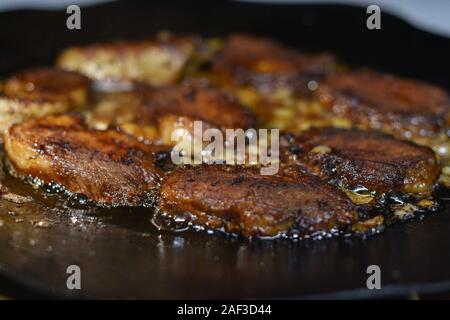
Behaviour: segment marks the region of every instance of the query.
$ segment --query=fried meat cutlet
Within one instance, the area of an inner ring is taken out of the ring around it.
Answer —
[[[357,70],[348,72],[336,73],[320,84],[314,94],[316,99],[329,111],[336,116],[347,119],[355,126],[365,129],[369,128],[383,131],[404,139],[412,140],[418,143],[438,148],[439,142],[446,142],[448,138],[445,133],[450,122],[450,97],[442,88],[414,80],[401,78],[368,70]]]
[[[251,111],[239,103],[233,96],[203,82],[196,81],[173,86],[167,86],[160,88],[135,91],[134,95],[125,93],[128,102],[102,104],[89,115],[89,122],[95,127],[118,126],[125,131],[141,139],[160,140],[165,144],[170,145],[176,144],[172,139],[172,134],[175,129],[183,128],[193,135],[194,121],[202,121],[203,130],[210,128],[225,129],[232,129],[239,128],[246,129],[254,125],[255,119]]]
[[[275,175],[261,175],[258,168],[252,167],[217,165],[201,165],[180,167],[168,174],[163,180],[160,191],[159,210],[165,214],[175,217],[179,216],[184,217],[189,214],[193,223],[217,229],[221,228],[228,232],[241,233],[246,236],[275,236],[294,229],[304,236],[323,231],[328,232],[333,229],[348,225],[356,221],[358,216],[355,207],[343,192],[321,180],[317,177],[297,168],[283,168]]]
[[[155,147],[138,142],[135,138],[113,130],[100,131],[87,129],[80,117],[69,115],[57,115],[28,120],[19,124],[14,125],[4,133],[4,147],[13,174],[29,181],[38,181],[43,184],[56,183],[72,194],[82,194],[99,205],[124,206],[136,206],[145,204],[148,199],[148,192],[158,186],[161,170],[155,166]]]
[[[20,72],[5,80],[0,89],[0,132],[2,132],[14,123],[20,122],[25,119],[63,112],[71,110],[79,110],[84,108],[88,100],[90,83],[89,79],[81,75],[75,73],[49,68],[39,68]]]
[[[166,35],[140,41],[124,41],[95,44],[82,47],[72,47],[62,52],[57,61],[57,65],[66,70],[77,71],[95,80],[113,83],[119,82],[141,81],[156,86],[171,84],[180,79],[189,62],[199,60],[208,50],[207,45],[199,37],[187,35]]]
[[[271,39],[254,37],[249,35],[241,34],[233,34],[226,40],[223,48],[213,63],[213,70],[222,76],[229,79],[237,85],[241,86],[244,85],[252,87],[262,92],[271,92],[276,89],[284,88],[288,88],[293,91],[306,92],[309,81],[316,81],[323,78],[327,74],[334,70],[334,59],[330,54],[309,55],[298,52],[283,45]]]
[[[429,195],[432,191],[439,174],[439,167],[434,152],[427,147],[419,146],[410,142],[399,140],[390,135],[368,130],[325,128],[315,128],[297,136],[285,134],[281,140],[281,154],[282,162],[289,163],[296,163],[307,167],[322,178],[349,189],[362,186],[371,191],[384,192],[400,191],[420,197]]]
[[[286,130],[294,115],[310,119],[311,109],[315,108],[310,102],[311,93],[325,76],[333,72],[335,68],[335,61],[333,56],[328,54],[308,55],[287,47],[271,39],[255,37],[243,34],[234,34],[229,36],[224,45],[213,61],[211,79],[236,95],[243,104],[251,108],[258,116],[260,125]]]

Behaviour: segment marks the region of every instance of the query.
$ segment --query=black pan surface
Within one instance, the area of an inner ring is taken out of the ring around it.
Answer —
[[[7,176],[5,184],[19,194],[33,193],[34,202],[19,204],[0,201],[0,219],[4,222],[0,230],[0,276],[10,287],[21,288],[23,295],[46,297],[133,298],[370,298],[450,291],[450,192],[439,191],[442,209],[409,222],[391,226],[384,233],[367,238],[339,238],[305,242],[248,240],[201,232],[178,233],[159,231],[150,224],[151,210],[120,209],[109,212],[73,206],[58,195],[36,191]],[[162,29],[200,33],[204,35],[222,35],[235,31],[246,31],[275,37],[293,46],[309,51],[332,51],[345,63],[356,66],[366,66],[432,82],[450,89],[449,40],[420,31],[386,13],[382,13],[382,30],[366,30],[366,9],[343,6],[262,5],[219,1],[196,1],[194,5],[185,1],[123,1],[82,9],[82,30],[70,31],[65,28],[66,11],[14,11],[0,14],[0,74],[5,75],[23,68],[51,64],[59,50],[69,45],[116,39],[142,38]],[[74,264],[81,267],[82,290],[69,291],[66,286],[67,267]],[[367,267],[374,264],[381,268],[381,290],[366,289]],[[38,221],[47,221],[40,228]]]

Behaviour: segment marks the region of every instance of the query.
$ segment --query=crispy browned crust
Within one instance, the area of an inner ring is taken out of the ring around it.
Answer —
[[[226,93],[219,89],[202,82],[188,82],[178,86],[171,86],[152,91],[145,102],[144,108],[149,112],[151,117],[158,119],[168,114],[182,116],[186,116],[190,118],[206,122],[218,128],[241,128],[245,129],[253,126],[255,120],[253,115],[250,110],[244,107],[231,95]]]
[[[318,80],[334,70],[334,57],[328,54],[310,55],[303,54],[295,50],[289,48],[271,39],[254,37],[249,35],[239,34],[234,34],[229,36],[221,52],[215,60],[213,64],[213,70],[224,77],[229,79],[237,85],[248,85],[254,87],[263,92],[269,92],[279,88],[286,88],[303,93],[307,92],[307,85],[310,80]]]
[[[394,134],[399,137],[410,139],[434,136],[445,130],[449,123],[450,115],[450,98],[445,91],[437,87],[417,81],[402,78],[367,70],[357,70],[357,71],[338,73],[332,76],[325,82],[319,85],[318,89],[315,93],[315,97],[329,110],[338,116],[350,119],[354,125],[364,128],[379,129]]]
[[[86,102],[90,83],[89,79],[82,75],[76,73],[50,68],[40,68],[23,71],[15,74],[6,80],[3,87],[3,93],[7,96],[21,98],[38,101],[58,102],[62,102],[67,104],[71,107],[75,108],[83,106]]]
[[[121,81],[143,81],[155,86],[167,85],[179,80],[188,62],[203,53],[206,45],[199,37],[188,35],[174,35],[167,34],[150,39],[141,41],[122,41],[89,45],[84,47],[75,47],[67,49],[58,57],[57,64],[61,68],[72,71],[77,71],[95,80]]]
[[[229,232],[241,233],[247,236],[274,236],[292,229],[296,229],[303,235],[310,235],[318,231],[329,231],[333,228],[350,224],[356,221],[357,214],[350,200],[339,190],[316,177],[296,168],[282,168],[275,176],[262,176],[256,167],[246,167],[218,165],[183,166],[170,173],[162,182],[159,209],[172,216],[191,214],[195,223],[214,228],[222,228]]]
[[[172,144],[171,134],[175,128],[185,128],[191,133],[194,121],[203,121],[203,128],[233,129],[238,128],[246,129],[254,125],[255,118],[252,112],[241,104],[232,96],[219,89],[199,81],[187,82],[180,85],[163,87],[158,89],[142,88],[132,93],[125,94],[124,99],[129,102],[121,102],[117,104],[103,105],[92,112],[89,118],[92,124],[109,122],[108,125],[117,125],[127,132],[141,138],[146,138],[150,140],[159,139],[168,144]]]
[[[143,98],[149,94],[145,92],[153,89],[148,86],[141,84],[128,91],[108,92],[97,92],[93,109],[87,113],[87,121],[90,126],[99,129],[105,129],[109,127],[121,127],[122,125],[130,123],[142,126],[150,124],[147,113],[148,113],[143,106]]]
[[[64,112],[71,110],[80,110],[86,105],[88,100],[90,83],[88,79],[81,75],[56,69],[46,68],[39,68],[20,72],[5,80],[0,91],[0,132],[6,130],[9,126],[13,124],[29,118]]]
[[[298,136],[286,135],[282,138],[281,147],[282,161],[289,163],[296,163],[307,166],[310,170],[324,179],[329,180],[348,188],[353,188],[357,186],[363,186],[370,190],[381,192],[396,191],[401,191],[413,194],[417,196],[425,196],[430,194],[439,175],[439,169],[434,152],[429,148],[416,145],[410,142],[398,140],[392,136],[373,131],[367,131],[352,129],[321,128],[323,129],[312,129]]]
[[[24,178],[29,177],[37,178],[43,183],[57,183],[71,193],[82,194],[98,204],[105,205],[124,205],[135,206],[145,204],[148,200],[148,192],[158,185],[161,173],[160,169],[155,166],[154,147],[140,143],[132,137],[113,130],[99,131],[86,129],[82,119],[76,116],[66,115],[48,116],[23,122],[12,126],[4,135],[4,148],[15,173]]]

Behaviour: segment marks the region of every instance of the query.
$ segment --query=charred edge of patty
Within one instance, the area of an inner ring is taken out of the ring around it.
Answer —
[[[109,203],[96,201],[91,199],[82,193],[75,193],[70,191],[62,184],[51,181],[46,181],[30,174],[22,173],[16,169],[13,163],[5,155],[4,159],[5,171],[13,177],[18,179],[31,186],[35,189],[41,189],[48,193],[54,193],[61,194],[69,198],[81,198],[84,204],[88,205],[92,205],[104,208],[112,208],[121,207],[136,206],[133,203],[129,202]],[[139,207],[153,207],[157,201],[158,195],[159,181],[155,181],[155,187],[147,190],[143,194],[139,196],[137,202],[141,203]]]

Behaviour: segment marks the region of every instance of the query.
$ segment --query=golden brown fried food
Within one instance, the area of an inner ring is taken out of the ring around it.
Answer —
[[[70,110],[78,110],[83,108],[87,103],[90,83],[89,79],[81,75],[75,73],[49,68],[41,68],[18,73],[5,80],[0,91],[0,132],[2,132],[12,124],[28,118],[64,112]]]
[[[135,138],[113,130],[100,131],[87,129],[81,118],[69,115],[49,116],[30,120],[14,125],[5,132],[4,139],[4,147],[13,173],[23,178],[37,178],[43,183],[57,183],[73,194],[82,194],[98,204],[118,206],[120,205],[135,206],[144,204],[149,200],[148,193],[158,185],[161,174],[160,169],[155,166],[155,147],[139,143]]]
[[[192,135],[193,131],[193,122],[198,120],[203,122],[203,129],[212,128],[217,128],[222,130],[239,128],[246,129],[254,125],[255,119],[251,111],[239,103],[233,96],[213,87],[203,83],[193,82],[179,86],[162,88],[161,90],[156,90],[146,99],[144,107],[149,113],[149,118],[157,119],[158,130],[164,143],[171,144],[171,135],[174,129],[181,128],[186,128]]]
[[[357,70],[357,71],[338,73],[332,76],[325,82],[320,84],[315,94],[316,99],[320,101],[323,106],[337,116],[349,119],[353,124],[361,128],[370,128],[384,131],[401,138],[411,139],[420,144],[432,145],[431,139],[445,133],[450,120],[450,99],[448,94],[440,88],[424,83],[367,70]]]
[[[385,192],[394,191],[401,191],[418,196],[426,196],[430,194],[439,175],[439,168],[434,152],[426,147],[418,146],[413,143],[399,140],[391,136],[374,131],[353,130],[330,128],[312,129],[298,136],[286,134],[281,141],[281,153],[283,162],[296,163],[307,166],[311,171],[317,174],[322,178],[333,182],[348,189],[362,186],[371,191]]]
[[[142,88],[132,93],[122,94],[122,98],[126,100],[125,102],[103,104],[94,110],[89,117],[91,124],[96,127],[114,126],[118,126],[125,131],[140,138],[151,140],[160,139],[164,144],[171,145],[176,143],[170,139],[174,129],[183,128],[188,130],[192,135],[193,131],[194,121],[203,121],[203,130],[209,128],[228,129],[240,128],[244,129],[254,126],[254,117],[250,110],[246,108],[230,95],[214,87],[202,82],[195,81],[175,86],[169,86],[156,89]]]
[[[90,126],[103,131],[109,127],[123,127],[129,124],[133,124],[139,121],[142,123],[141,115],[144,96],[144,91],[153,89],[149,87],[139,85],[132,90],[128,91],[110,92],[97,92],[94,103],[94,107],[87,114],[87,121]],[[149,139],[157,138],[157,136],[150,136]]]
[[[327,231],[351,224],[357,220],[357,213],[354,206],[344,193],[316,177],[296,168],[282,168],[275,176],[261,175],[259,169],[254,167],[229,166],[221,165],[181,166],[166,176],[161,185],[159,209],[166,214],[176,217],[190,214],[193,223],[204,225],[213,228],[222,228],[228,232],[241,233],[246,236],[274,236],[295,229],[302,235],[309,235],[322,231]]]
[[[334,70],[334,58],[330,55],[326,54],[316,55],[306,55],[284,46],[276,41],[270,39],[254,37],[242,34],[234,34],[229,37],[213,65],[213,70],[219,74],[229,79],[237,85],[246,85],[257,89],[262,92],[271,93],[274,89],[287,88],[294,91],[299,91],[303,93],[307,91],[307,86],[310,81],[316,81]]]
[[[163,35],[150,40],[140,41],[125,41],[91,45],[83,47],[75,47],[67,49],[60,55],[57,61],[58,66],[67,70],[80,72],[92,79],[112,82],[131,81],[143,81],[155,86],[171,84],[178,80],[189,62],[198,58],[208,49],[199,37],[184,35],[175,36]]]
[[[328,54],[310,55],[304,54],[283,45],[271,39],[254,37],[241,34],[235,34],[228,37],[222,50],[213,61],[213,74],[209,78],[235,93],[242,103],[250,107],[258,116],[260,126],[277,128],[286,130],[291,128],[293,123],[297,123],[299,118],[313,120],[316,106],[312,105],[309,100],[311,92],[324,77],[330,73],[334,72],[335,66],[334,57]]]

